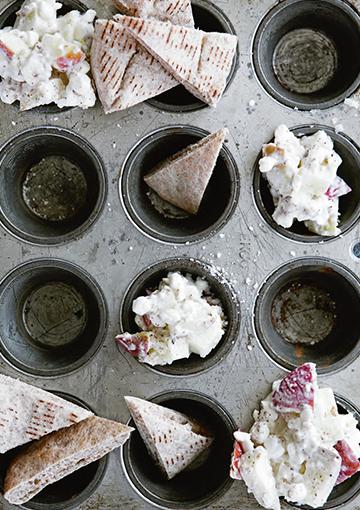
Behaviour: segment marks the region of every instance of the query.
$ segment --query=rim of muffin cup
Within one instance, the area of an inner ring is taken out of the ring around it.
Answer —
[[[350,193],[339,198],[339,205],[340,219],[339,226],[341,229],[341,233],[335,236],[324,236],[313,233],[308,230],[302,222],[294,221],[293,226],[287,229],[277,224],[272,217],[272,212],[274,208],[273,200],[266,180],[259,170],[259,162],[262,157],[261,150],[253,167],[252,196],[258,214],[268,227],[276,234],[281,237],[296,243],[319,244],[334,242],[349,232],[356,227],[360,220],[360,173],[358,170],[360,166],[360,148],[355,141],[343,133],[337,133],[334,128],[320,124],[306,124],[289,128],[291,132],[298,137],[311,135],[320,130],[324,130],[334,142],[334,149],[338,154],[342,155],[343,162],[338,169],[337,175],[343,178],[352,189]],[[342,221],[343,213],[342,208],[346,208],[345,213],[348,217],[344,222]],[[274,136],[268,143],[273,142]],[[346,162],[344,157],[346,154]]]
[[[0,356],[5,363],[26,376],[50,379],[67,376],[79,370],[89,363],[96,356],[104,342],[108,327],[108,309],[105,297],[98,283],[89,273],[79,266],[66,260],[55,258],[36,258],[18,265],[7,273],[0,282],[0,300],[2,312],[0,312]],[[53,283],[63,283],[73,289],[81,296],[85,306],[86,320],[82,329],[72,341],[59,346],[41,345],[31,337],[24,319],[24,311],[28,297],[36,290]],[[46,363],[49,368],[43,368]]]
[[[345,265],[329,258],[316,256],[299,258],[280,265],[266,277],[260,286],[254,302],[252,313],[252,327],[258,344],[265,355],[270,361],[281,369],[289,372],[306,362],[313,362],[317,364],[317,372],[319,376],[334,374],[344,369],[356,360],[360,352],[360,323],[356,331],[357,321],[356,310],[360,302],[360,278]],[[338,319],[340,305],[341,318],[333,324],[329,334],[313,345],[306,343],[293,343],[285,339],[276,329],[273,319],[273,306],[275,299],[285,293],[286,289],[295,284],[304,282],[316,287],[321,293],[329,292],[331,301],[335,301],[335,319]],[[351,344],[347,350],[335,351],[332,359],[330,349],[344,344],[342,339],[350,337],[351,332]],[[350,304],[345,302],[346,296],[351,300]],[[337,294],[334,296],[335,284]]]
[[[134,320],[135,315],[132,309],[133,300],[145,294],[146,289],[157,287],[162,279],[170,272],[179,272],[183,275],[189,274],[193,277],[201,277],[208,283],[212,295],[219,300],[224,312],[227,323],[224,334],[217,345],[204,359],[194,353],[188,358],[175,361],[168,365],[151,365],[137,361],[147,369],[159,375],[181,379],[204,374],[218,365],[230,354],[236,343],[240,341],[238,337],[240,329],[241,313],[239,301],[235,292],[230,283],[223,277],[213,272],[210,264],[193,258],[177,257],[160,261],[151,265],[136,275],[130,283],[124,293],[120,308],[120,332],[137,333],[139,329]],[[121,346],[117,346],[119,351],[124,352],[126,356],[131,356]]]
[[[98,152],[88,140],[73,131],[63,127],[45,125],[26,129],[18,133],[6,141],[0,148],[1,189],[0,194],[0,223],[7,232],[17,239],[33,245],[52,246],[64,244],[83,237],[99,218],[104,208],[107,194],[108,180],[104,163]],[[43,158],[51,156],[62,156],[80,169],[86,182],[87,187],[85,203],[73,218],[62,221],[56,221],[46,220],[38,216],[24,203],[22,186],[28,171]],[[13,171],[14,160],[19,167],[15,166],[16,172]]]
[[[135,427],[135,431],[127,442],[120,447],[120,459],[124,474],[129,484],[136,494],[152,506],[164,509],[176,509],[193,510],[207,507],[225,494],[234,482],[229,475],[230,459],[233,447],[233,433],[237,428],[236,422],[227,409],[214,398],[203,393],[194,390],[181,389],[177,390],[166,390],[145,400],[161,405],[169,406],[171,402],[175,402],[174,409],[179,410],[191,418],[199,419],[200,424],[207,414],[212,423],[207,423],[213,430],[215,438],[214,446],[210,448],[210,456],[205,458],[200,466],[190,471],[185,470],[170,481],[166,480],[146,453],[148,473],[154,481],[148,479],[149,487],[140,479],[142,474],[139,470],[134,457],[134,449],[140,444],[141,451],[146,452],[145,446],[130,416],[127,424]],[[200,486],[202,481],[211,479],[211,473],[214,469],[211,465],[218,467],[218,463],[213,457],[221,457],[221,469],[218,476],[220,482],[208,489],[208,493],[178,500],[189,486],[196,475]],[[159,487],[169,485],[169,491],[165,487],[163,496],[156,493],[154,489],[156,483]],[[171,498],[169,492],[173,489],[178,492]],[[195,409],[195,416],[190,412]],[[216,436],[221,440],[219,445]],[[200,469],[200,473],[196,473],[196,469]],[[219,435],[215,433],[219,428]],[[206,470],[203,475],[202,469]],[[155,485],[152,489],[150,484]],[[166,491],[169,495],[165,497]]]
[[[310,0],[282,0],[265,12],[255,29],[251,44],[252,52],[252,65],[256,79],[262,88],[271,99],[284,107],[302,111],[317,110],[325,110],[340,104],[360,88],[360,66],[357,71],[353,69],[346,88],[340,88],[332,93],[329,92],[328,86],[338,85],[340,79],[338,72],[326,86],[315,94],[310,93],[304,94],[294,92],[282,85],[276,76],[273,66],[267,63],[273,61],[275,50],[281,38],[273,43],[273,52],[270,56],[266,52],[270,45],[269,40],[272,34],[280,33],[284,36],[296,29],[307,28],[313,28],[319,30],[319,22],[313,27],[301,20],[304,16],[299,18],[300,25],[296,24],[295,14],[297,6],[303,9],[302,14],[308,3],[307,15],[313,19],[318,13],[313,10]],[[337,24],[339,24],[341,14],[344,27],[342,34],[346,33],[351,35],[351,29],[358,32],[360,27],[360,13],[356,6],[345,0],[321,0],[325,10],[330,8],[329,15],[334,18],[334,8],[338,11]],[[344,48],[337,41],[333,41],[334,27],[332,27],[332,34],[327,35],[323,27],[321,33],[325,34],[328,39],[337,44],[336,50],[341,50],[343,73],[349,65],[348,61],[343,62],[344,58]],[[350,55],[356,46],[355,40],[350,40],[346,42],[352,46],[347,50]],[[289,30],[285,30],[285,24],[289,22],[284,16],[289,10],[290,25]],[[280,26],[273,27],[273,23]],[[322,19],[326,22],[323,14]]]
[[[127,217],[134,227],[148,238],[157,242],[168,245],[190,245],[206,241],[221,231],[227,224],[233,216],[239,201],[240,189],[240,177],[237,164],[231,152],[224,142],[218,157],[213,174],[207,187],[198,213],[183,219],[167,218],[157,211],[146,194],[150,189],[143,180],[144,176],[157,164],[182,149],[199,141],[211,133],[207,130],[191,125],[176,124],[161,127],[147,134],[130,149],[121,167],[118,185],[118,189],[121,205]],[[177,148],[172,149],[166,141],[170,138]],[[168,154],[163,156],[164,149]],[[213,207],[218,203],[217,209]]]
[[[358,472],[350,478],[338,485],[334,487],[326,503],[322,506],[317,509],[319,510],[329,510],[341,508],[352,501],[360,494],[360,473]],[[339,407],[346,412],[353,414],[358,423],[358,429],[360,426],[360,410],[353,402],[346,397],[334,392],[335,399],[339,410]],[[300,505],[286,501],[287,505],[293,508],[298,508],[304,510],[310,510],[312,507],[305,505]]]
[[[14,24],[16,13],[25,1],[23,0],[15,0],[3,8],[0,12],[0,29]],[[57,115],[68,111],[77,108],[76,106],[69,106],[61,108],[54,103],[50,103],[50,104],[38,106],[29,110],[29,111],[41,114]],[[58,15],[62,15],[72,10],[77,10],[84,14],[89,8],[84,3],[79,0],[61,0],[63,7],[57,11]],[[19,110],[18,100],[12,106]]]
[[[73,510],[88,500],[100,486],[106,474],[109,463],[109,454],[96,461],[88,465],[60,480],[46,487],[32,499],[17,507],[26,510]],[[89,405],[79,398],[75,396],[62,391],[52,390],[47,390],[51,393],[94,413],[94,411]],[[6,453],[2,457],[7,465],[17,452],[26,447],[26,444]],[[64,499],[64,486],[69,486],[73,489],[77,488],[79,483],[84,486],[76,495],[70,494]],[[85,472],[88,480],[85,486],[79,476],[82,472],[83,476]],[[54,499],[54,492],[61,495],[55,503]]]
[[[210,107],[208,105],[188,92],[180,83],[176,88],[150,99],[144,103],[158,110],[171,113],[189,113]],[[216,31],[233,35],[237,35],[234,27],[230,20],[221,8],[208,0],[191,0],[194,17],[195,27],[205,31],[205,32]],[[239,66],[239,46],[238,44],[232,64],[230,72],[227,78],[227,83],[224,92],[225,95],[234,79]],[[205,14],[210,17],[210,23],[205,23],[203,17]],[[180,94],[180,101],[175,102],[177,93]]]

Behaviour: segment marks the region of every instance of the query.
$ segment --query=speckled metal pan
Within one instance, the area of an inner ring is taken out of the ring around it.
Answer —
[[[358,317],[360,306],[360,281],[357,276],[340,263],[324,258],[307,257],[295,260],[282,266],[269,276],[261,287],[255,303],[254,314],[254,328],[261,345],[270,359],[285,369],[290,370],[306,362],[316,362],[318,374],[328,374],[344,368],[358,357],[360,350],[360,324]]]
[[[231,22],[223,11],[214,3],[207,0],[193,0],[192,7],[195,24],[195,27],[208,32],[218,32],[223,33],[236,34],[235,30]],[[185,113],[199,110],[208,106],[188,92],[183,86],[179,85],[173,89],[147,101],[147,104],[163,111],[174,113]],[[239,66],[239,50],[237,47],[237,51],[233,61],[231,70],[227,80],[226,92],[230,86],[233,80]]]
[[[205,358],[193,354],[187,359],[175,361],[170,365],[152,367],[144,365],[160,374],[169,376],[186,377],[206,372],[222,361],[231,351],[235,344],[240,325],[240,310],[237,298],[229,283],[220,274],[216,274],[209,265],[197,260],[182,258],[175,258],[165,260],[151,266],[137,276],[126,291],[120,310],[120,332],[135,332],[139,330],[135,322],[135,316],[132,310],[132,302],[139,296],[146,295],[146,291],[157,288],[162,278],[166,276],[169,272],[178,271],[183,274],[189,274],[195,278],[199,277],[204,279],[208,282],[211,292],[215,298],[219,299],[223,308],[227,323],[223,337],[216,348]]]
[[[233,445],[233,432],[236,428],[236,424],[231,416],[221,404],[214,399],[201,393],[189,390],[176,390],[161,393],[148,400],[181,412],[205,424],[213,434],[214,441],[207,455],[201,458],[201,462],[189,468],[178,475],[171,481],[166,480],[156,466],[147,451],[145,445],[137,431],[133,432],[130,439],[121,449],[121,462],[131,487],[148,503],[162,509],[191,510],[207,508],[229,489],[232,483],[229,474],[229,461]],[[134,423],[131,419],[128,424],[134,427]]]
[[[103,208],[107,192],[107,178],[104,165],[99,155],[89,142],[79,135],[69,130],[52,126],[42,126],[24,131],[7,141],[0,149],[0,222],[14,236],[33,244],[55,245],[73,240],[84,234],[97,219]],[[73,183],[69,189],[69,176],[62,171],[54,175],[46,174],[46,177],[37,178],[36,189],[32,189],[32,197],[34,204],[41,202],[45,187],[54,191],[48,199],[47,209],[56,217],[59,207],[58,203],[60,199],[72,205],[76,200],[80,204],[74,215],[61,221],[48,220],[38,212],[41,207],[30,208],[24,197],[24,184],[31,168],[49,156],[63,157],[70,161],[77,170],[77,181],[85,184],[77,187]]]
[[[104,478],[108,464],[108,458],[107,456],[88,465],[59,481],[50,485],[44,489],[27,503],[16,507],[26,510],[73,510],[90,498],[99,486]],[[0,484],[2,490],[7,467],[16,454],[20,452],[23,447],[19,447],[2,455],[0,475]],[[88,410],[93,411],[89,406],[77,397],[58,391],[53,391],[54,394]]]
[[[357,53],[360,43],[360,15],[346,0],[317,0],[315,5],[313,0],[283,0],[268,11],[261,21],[256,31],[253,43],[253,63],[256,74],[262,86],[274,99],[287,106],[301,110],[324,109],[337,105],[358,89],[360,82],[360,60],[352,57]]]
[[[101,346],[107,330],[107,308],[105,299],[99,286],[89,274],[78,266],[59,259],[39,259],[22,264],[9,273],[0,283],[0,352],[3,358],[16,369],[26,374],[38,377],[56,377],[69,374],[83,366],[93,358]]]
[[[208,185],[198,213],[192,217],[188,215],[183,219],[166,217],[155,209],[148,196],[149,188],[144,181],[144,176],[156,165],[163,160],[208,135],[209,132],[195,126],[175,125],[162,128],[147,135],[134,146],[126,158],[122,168],[119,183],[120,198],[127,215],[134,225],[145,235],[163,243],[182,244],[198,243],[207,239],[219,232],[227,223],[232,216],[238,203],[240,187],[240,180],[239,171],[232,155],[225,142],[221,151],[212,176]]]
[[[322,125],[305,125],[292,128],[291,131],[298,137],[311,135],[320,130],[324,130],[332,139],[334,143],[334,149],[341,157],[342,163],[338,170],[338,175],[344,179],[352,189],[351,193],[339,199],[339,206],[340,218],[339,227],[343,236],[359,223],[360,217],[360,150],[358,145],[346,135],[342,133],[337,133],[333,128]],[[293,241],[304,243],[323,243],[339,240],[339,236],[329,237],[317,235],[310,232],[303,223],[295,222],[291,228],[287,229],[280,226],[273,220],[272,216],[274,209],[274,203],[266,180],[261,174],[259,167],[259,161],[263,154],[260,153],[254,166],[253,175],[253,192],[256,206],[260,214],[265,221],[276,233]]]

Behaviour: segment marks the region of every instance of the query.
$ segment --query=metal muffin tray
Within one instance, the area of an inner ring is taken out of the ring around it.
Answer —
[[[359,94],[360,77],[359,66],[360,0],[311,0],[193,0],[196,24],[206,30],[235,31],[239,38],[239,50],[225,94],[215,111],[202,105],[179,89],[126,111],[105,116],[99,103],[90,110],[43,108],[21,114],[16,106],[0,104],[0,371],[52,391],[62,392],[86,404],[100,415],[125,422],[130,418],[122,395],[134,395],[165,403],[203,418],[218,430],[221,441],[211,459],[204,459],[203,477],[198,482],[189,475],[165,489],[144,457],[143,447],[136,432],[122,450],[113,452],[106,462],[89,471],[86,479],[74,481],[79,490],[67,492],[66,486],[49,492],[25,509],[67,510],[74,507],[84,510],[143,510],[152,508],[151,503],[163,508],[206,508],[214,510],[255,510],[260,508],[241,482],[233,483],[224,475],[224,455],[229,456],[235,423],[246,429],[251,425],[251,413],[270,389],[270,384],[295,364],[315,358],[321,370],[320,384],[330,384],[338,396],[339,406],[359,414],[360,322],[358,317],[360,294],[360,163],[360,112],[342,103],[349,94]],[[123,325],[131,328],[130,299],[171,267],[185,268],[194,274],[210,275],[214,290],[223,301],[231,324],[224,343],[202,365],[197,358],[164,370],[151,370],[117,349],[113,339]],[[354,188],[351,199],[342,203],[344,234],[334,239],[321,239],[296,226],[293,231],[284,231],[273,224],[268,192],[255,169],[262,144],[269,141],[280,122],[307,134],[322,125],[331,133],[347,165],[345,171]],[[143,195],[143,168],[204,135],[224,126],[230,131],[197,223],[183,220],[176,227],[154,213]],[[33,158],[50,150],[61,155],[69,154],[83,170],[90,195],[80,214],[59,230],[26,211],[21,198],[22,174]],[[360,509],[360,482],[358,478],[334,496],[326,508]],[[302,91],[320,84],[305,85],[307,73],[316,73],[316,62],[326,67],[330,77],[341,70],[331,86],[312,92],[311,103],[304,104]],[[320,341],[336,320],[337,325],[329,342],[301,347],[279,342],[279,334],[311,336]],[[303,41],[306,54],[290,74],[284,73],[283,56],[299,57],[291,49]],[[0,0],[0,25],[11,19],[20,2]],[[109,2],[86,0],[87,7],[95,8],[99,17],[109,17],[116,12]],[[323,303],[309,318],[303,305],[310,298]],[[72,319],[59,327],[62,306],[73,311]],[[40,331],[33,319],[39,313],[44,313],[45,331]],[[275,79],[270,66],[273,52],[279,80]],[[292,321],[294,306],[301,310],[299,322]],[[292,93],[278,83],[295,85],[299,90]],[[66,0],[67,8],[80,5],[78,1]],[[0,509],[15,509],[1,499]],[[283,295],[290,288],[292,298],[289,302]],[[300,31],[305,23],[313,28],[308,32]],[[75,334],[81,341],[67,344]],[[23,343],[23,338],[31,336],[34,342]],[[335,318],[333,306],[341,311]]]

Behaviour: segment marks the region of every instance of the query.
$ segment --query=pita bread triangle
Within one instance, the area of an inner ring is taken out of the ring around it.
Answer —
[[[227,129],[222,129],[204,138],[198,143],[190,146],[174,155],[161,163],[143,178],[148,186],[154,190],[162,199],[191,214],[197,214],[207,186],[214,170],[218,157],[227,133]]]
[[[144,19],[125,16],[116,16],[116,18],[141,45],[155,58],[163,65],[165,69],[169,72],[194,95],[211,106],[215,106],[221,97],[225,88],[237,47],[237,36],[225,33],[208,33],[193,28],[177,26],[152,19]]]
[[[191,0],[114,0],[114,3],[121,13],[131,16],[143,18],[154,18],[163,21],[169,21],[175,25],[188,26],[194,26],[194,21],[192,13]]]
[[[10,502],[17,505],[25,503],[48,485],[56,482],[83,467],[102,458],[111,451],[125,443],[134,429],[123,424],[103,418],[93,416],[67,429],[63,429],[52,433],[32,443],[15,456],[10,464],[6,474],[4,490],[4,497]]]
[[[156,463],[169,479],[173,478],[187,467],[205,450],[210,446],[213,440],[209,435],[204,435],[204,432],[198,424],[181,413],[141,399],[133,397],[125,397],[126,402],[138,430],[150,454]]]
[[[41,389],[4,375],[0,375],[0,453],[4,453],[9,450],[25,443],[32,441],[59,429],[71,426],[93,415],[94,414],[72,403]]]
[[[129,34],[121,23],[117,23],[115,15],[114,20],[96,20],[91,53],[91,67],[99,98],[106,114],[128,108],[169,90],[178,85],[177,80]],[[155,1],[128,0],[121,2],[122,6],[135,13],[141,12],[144,17],[148,11],[151,15],[162,19],[166,15],[167,19],[174,23],[179,22],[185,23],[189,20],[189,25],[193,25],[193,19],[190,1],[180,1],[179,9],[183,6],[183,10],[178,10],[174,8],[178,2],[169,0]],[[152,11],[148,10],[151,8],[146,4],[152,4]],[[179,19],[179,11],[184,15]]]

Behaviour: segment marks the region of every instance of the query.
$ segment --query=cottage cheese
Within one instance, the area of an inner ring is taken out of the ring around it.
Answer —
[[[276,130],[274,143],[266,144],[263,148],[263,155],[259,163],[260,170],[268,182],[275,206],[273,217],[277,224],[285,228],[290,228],[295,220],[304,221],[306,226],[310,231],[323,236],[334,236],[340,233],[338,226],[339,218],[339,197],[351,192],[350,187],[337,175],[337,171],[342,162],[340,156],[335,152],[332,139],[323,131],[319,131],[312,135],[298,138],[284,125],[280,125]]]
[[[357,426],[357,422],[352,414],[339,414],[333,392],[330,388],[318,388],[315,366],[309,363],[304,365],[290,374],[282,381],[275,382],[271,394],[261,402],[260,411],[254,411],[254,423],[248,434],[240,431],[234,433],[236,441],[231,470],[231,476],[236,479],[242,479],[260,504],[265,508],[280,510],[280,497],[284,497],[287,501],[316,508],[320,507],[325,503],[334,487],[360,470],[360,432]]]
[[[88,74],[90,69],[87,59],[92,40],[95,11],[89,10],[83,14],[77,11],[72,11],[62,16],[57,17],[57,11],[63,6],[55,0],[26,0],[18,12],[14,27],[6,27],[0,31],[0,99],[4,102],[10,104],[18,100],[22,111],[41,105],[54,103],[60,107],[77,106],[87,108],[95,104],[96,97]]]
[[[117,341],[142,362],[152,365],[161,365],[170,364],[176,360],[189,357],[193,353],[205,358],[214,349],[221,339],[224,333],[224,315],[221,307],[216,301],[205,298],[209,293],[208,283],[199,277],[195,282],[190,275],[184,276],[178,272],[171,272],[167,277],[162,279],[158,289],[147,296],[141,296],[133,301],[133,310],[136,315],[135,320],[143,332],[133,335],[126,333],[117,337]]]

